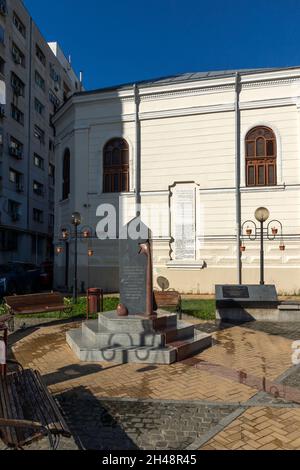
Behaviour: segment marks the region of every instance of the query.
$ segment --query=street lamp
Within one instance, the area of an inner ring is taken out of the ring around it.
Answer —
[[[71,222],[74,226],[75,232],[75,244],[74,265],[74,278],[73,297],[75,305],[77,303],[78,295],[78,228],[81,223],[81,216],[79,212],[73,212]]]
[[[263,207],[261,207],[256,210],[255,215],[256,220],[260,223],[260,242],[261,246],[260,251],[260,284],[264,286],[264,232],[264,223],[269,219],[270,215],[269,210]]]
[[[89,243],[89,240],[95,238],[93,227],[87,226],[82,227],[80,231],[79,228],[82,222],[81,214],[78,212],[73,212],[71,219],[71,223],[75,229],[73,229],[71,225],[66,226],[68,227],[61,228],[60,233],[60,239],[59,237],[60,244],[56,246],[56,254],[59,255],[64,252],[64,248],[61,244],[67,242],[74,241],[74,272],[73,295],[73,299],[74,303],[77,303],[78,297],[78,241],[81,241]],[[89,259],[94,256],[94,250],[88,247],[87,254]]]
[[[255,218],[260,224],[259,229],[255,222],[251,220],[246,221],[242,226],[242,237],[245,232],[249,240],[256,240],[259,236],[260,240],[260,284],[263,285],[265,284],[264,277],[264,241],[265,235],[268,240],[275,240],[277,236],[279,231],[277,227],[279,225],[280,229],[281,241],[279,249],[284,252],[285,248],[283,237],[283,230],[282,223],[277,220],[273,220],[268,223],[266,231],[264,228],[264,223],[270,218],[270,213],[268,209],[264,207],[259,207],[255,212]],[[246,248],[244,243],[244,239],[242,239],[241,248],[241,252],[245,252]],[[246,225],[246,231],[244,228]]]

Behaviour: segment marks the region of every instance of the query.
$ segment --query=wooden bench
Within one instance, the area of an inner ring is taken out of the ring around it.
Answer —
[[[3,317],[0,317],[0,332],[2,336],[1,338],[0,336],[0,376],[2,376],[6,374],[7,352],[8,334],[8,330],[6,322],[6,317],[1,316]]]
[[[176,291],[164,291],[160,292],[155,290],[154,294],[155,300],[158,308],[174,308],[177,313],[179,313],[181,319],[182,313],[182,304],[181,295]]]
[[[50,448],[54,450],[58,447],[60,435],[70,439],[71,433],[55,401],[48,391],[39,373],[30,369],[24,370],[22,369],[4,376],[0,376],[0,437],[6,447],[17,450],[22,449],[26,446],[45,437],[48,437]],[[12,363],[15,361],[7,361],[7,363]]]
[[[72,307],[69,307],[64,304],[64,298],[62,294],[55,292],[49,293],[35,294],[25,295],[17,295],[9,297],[5,297],[4,299],[7,311],[13,315],[26,315],[42,313],[47,313],[59,311],[68,313],[72,311]]]

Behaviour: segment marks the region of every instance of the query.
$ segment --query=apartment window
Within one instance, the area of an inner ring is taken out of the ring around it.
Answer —
[[[44,159],[40,156],[38,154],[34,153],[34,165],[38,168],[43,170],[44,168]]]
[[[36,56],[39,60],[45,67],[46,64],[46,58],[40,47],[37,44],[36,46]]]
[[[18,159],[22,159],[23,155],[23,151],[24,147],[22,143],[12,136],[10,136],[9,145],[9,154],[14,157]]]
[[[71,90],[65,82],[63,82],[63,96],[64,102],[67,101],[68,97],[70,96]]]
[[[15,185],[15,187],[16,191],[21,192],[23,192],[23,174],[11,168],[9,170],[9,181]]]
[[[49,164],[49,182],[53,187],[55,184],[55,166],[53,164]]]
[[[45,142],[45,133],[39,126],[35,125],[34,128],[34,136],[39,140],[41,144],[44,144]]]
[[[44,92],[45,90],[45,81],[41,75],[40,76],[39,72],[35,71],[35,82]]]
[[[49,222],[49,227],[53,228],[54,226],[54,216],[53,214],[49,214],[49,220],[48,218]]]
[[[36,98],[35,97],[34,106],[35,104],[35,109],[38,114],[43,115],[44,113],[45,106]]]
[[[19,123],[19,124],[24,125],[24,113],[16,106],[12,103],[11,106],[11,115],[13,119]]]
[[[33,220],[38,223],[43,223],[44,218],[44,214],[43,211],[35,208],[33,208]]]
[[[18,173],[15,170],[11,169],[9,171],[9,181],[12,183],[16,183],[17,181],[17,177]]]
[[[25,66],[25,56],[15,43],[13,43],[12,46],[12,56],[15,63],[23,66],[24,68]]]
[[[4,75],[5,73],[5,62],[3,58],[1,56],[0,59],[0,74]]]
[[[25,26],[16,13],[14,11],[13,16],[13,23],[17,30],[21,33],[23,37],[26,37],[26,28]]]
[[[50,66],[50,76],[52,79],[59,87],[60,89],[61,83],[61,78],[59,74],[56,71],[53,65],[51,63]]]
[[[5,33],[4,29],[0,24],[0,43],[4,44],[5,38]]]
[[[17,251],[18,247],[18,232],[9,230],[0,230],[0,251]]]
[[[33,184],[33,191],[36,195],[43,196],[44,194],[44,186],[43,184],[36,181],[34,181]]]
[[[11,74],[11,85],[13,89],[15,95],[24,97],[25,95],[25,85],[23,81],[13,72]]]
[[[60,104],[60,101],[56,96],[52,90],[49,90],[49,100],[54,106],[54,111],[55,111],[59,108]]]
[[[40,236],[36,235],[32,235],[31,238],[31,248],[32,254],[36,256],[36,255],[41,256],[43,255],[44,243],[44,238]]]
[[[17,221],[20,220],[20,214],[21,204],[17,202],[12,200],[8,200],[8,213],[13,221]]]
[[[259,126],[251,130],[246,137],[246,182],[247,186],[272,186],[277,184],[277,148],[276,137],[273,131],[269,128],[263,126]]]
[[[63,162],[63,175],[62,199],[65,200],[69,198],[70,192],[70,150],[66,149],[64,153]]]
[[[7,14],[7,5],[6,0],[0,0],[0,14],[4,16]]]
[[[103,174],[104,176],[103,189],[105,193],[120,192],[129,192],[129,147],[127,142],[121,138],[116,138],[108,142],[104,147],[103,164]]]

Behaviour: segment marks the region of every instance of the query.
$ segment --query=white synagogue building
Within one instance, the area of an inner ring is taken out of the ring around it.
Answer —
[[[141,205],[142,220],[150,227],[153,247],[155,287],[159,277],[167,278],[170,287],[184,293],[213,293],[215,284],[239,283],[241,272],[243,283],[259,284],[259,240],[249,240],[245,232],[251,227],[254,236],[254,226],[243,222],[254,219],[254,211],[261,206],[267,207],[271,217],[265,225],[266,235],[277,232],[277,238],[265,241],[265,283],[274,283],[280,293],[292,294],[300,291],[300,67],[288,68],[194,73],[92,91],[75,93],[59,110],[54,119],[56,130],[56,189],[55,244],[61,248],[55,258],[57,287],[73,287],[74,241],[61,241],[61,232],[69,226],[72,212],[79,211],[82,218],[82,228],[90,226],[93,235],[104,214],[99,207],[109,204],[115,207],[118,219],[117,228],[133,218]],[[79,286],[104,288],[107,292],[118,291],[118,240],[100,240],[92,237],[78,240],[78,274]]]

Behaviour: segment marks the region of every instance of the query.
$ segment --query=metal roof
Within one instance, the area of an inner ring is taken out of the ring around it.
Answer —
[[[238,73],[242,75],[271,72],[277,71],[299,69],[300,66],[289,66],[291,67],[258,68],[234,70],[225,70],[202,72],[197,72],[187,73],[164,77],[121,84],[114,86],[75,93],[75,95],[81,95],[90,94],[127,89],[134,86],[135,84],[140,86],[147,87],[172,84],[176,83],[189,82],[208,79],[233,77]]]

